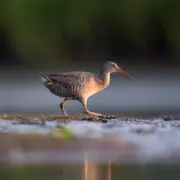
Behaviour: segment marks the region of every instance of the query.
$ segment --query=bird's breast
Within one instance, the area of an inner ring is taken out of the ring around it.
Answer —
[[[103,90],[108,86],[109,82],[103,81],[99,79],[96,79],[92,78],[88,81],[90,82],[87,82],[84,88],[83,95],[83,96],[88,97],[89,97]]]

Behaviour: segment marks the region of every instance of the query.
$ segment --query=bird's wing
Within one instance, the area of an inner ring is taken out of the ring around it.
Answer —
[[[62,73],[52,74],[46,75],[52,83],[64,85],[68,86],[74,84],[76,82],[80,81],[84,78],[88,79],[89,75],[88,73],[84,72],[80,72],[76,71],[78,72],[72,72]]]

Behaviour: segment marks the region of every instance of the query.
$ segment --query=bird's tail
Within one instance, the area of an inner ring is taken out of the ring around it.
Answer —
[[[48,76],[43,74],[44,73],[39,73],[39,74],[41,77],[41,81],[45,83],[45,82],[49,81],[47,82],[51,82],[51,80]]]

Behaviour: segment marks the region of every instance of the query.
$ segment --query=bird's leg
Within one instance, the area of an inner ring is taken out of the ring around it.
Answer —
[[[67,114],[64,108],[64,105],[67,100],[66,97],[63,102],[60,103],[60,108],[62,111],[65,117],[67,117]]]
[[[64,108],[64,106],[65,102],[69,99],[65,98],[63,102],[60,103],[60,108],[62,111],[65,117],[65,118],[69,117],[68,116]],[[65,125],[67,123],[67,119],[66,118],[64,121]],[[58,125],[57,124],[57,126],[58,126]]]
[[[106,117],[102,114],[101,114],[89,111],[87,107],[87,100],[82,100],[82,103],[84,110],[85,113],[93,116],[100,117]]]

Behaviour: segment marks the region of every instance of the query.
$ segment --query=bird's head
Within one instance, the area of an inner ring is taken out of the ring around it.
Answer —
[[[120,68],[116,63],[109,61],[107,62],[103,65],[103,66],[102,70],[106,73],[112,73],[116,72],[120,73],[126,77],[131,80],[131,79],[130,75]]]

